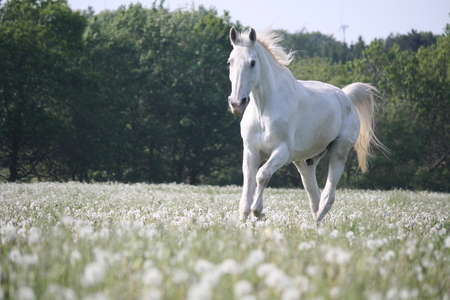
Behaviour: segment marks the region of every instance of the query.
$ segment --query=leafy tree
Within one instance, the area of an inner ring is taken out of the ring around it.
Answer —
[[[438,36],[435,35],[431,32],[419,32],[413,29],[409,33],[405,34],[400,34],[394,35],[392,34],[386,38],[385,44],[386,50],[390,50],[394,45],[398,45],[401,50],[407,50],[411,51],[416,52],[418,51],[420,47],[427,47],[436,44]]]
[[[78,13],[73,13],[64,1],[10,0],[0,8],[0,71],[0,123],[0,166],[8,169],[7,181],[15,181],[33,175],[38,177],[45,176],[52,177],[47,168],[53,164],[55,150],[59,147],[58,143],[65,133],[65,121],[59,113],[62,108],[57,101],[57,97],[65,87],[61,80],[66,72],[67,60],[81,44],[85,23],[85,19]]]
[[[111,115],[105,121],[107,125],[103,134],[108,150],[100,160],[102,172],[94,174],[97,180],[146,181],[156,182],[169,181],[196,183],[228,164],[229,157],[240,158],[239,151],[229,153],[239,139],[237,119],[226,113],[226,100],[229,87],[226,68],[226,62],[230,47],[227,37],[230,25],[228,16],[218,17],[215,11],[202,8],[190,11],[180,10],[170,12],[161,5],[146,10],[139,4],[121,8],[113,12],[106,11],[92,18],[86,34],[87,50],[85,64],[101,75],[98,103],[104,103],[105,114]]]

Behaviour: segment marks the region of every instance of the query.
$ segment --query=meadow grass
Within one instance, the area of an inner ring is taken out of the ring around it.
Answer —
[[[236,299],[240,300],[263,299],[441,299],[450,300],[450,195],[430,192],[339,190],[332,210],[320,225],[316,225],[311,217],[306,193],[299,189],[266,189],[265,196],[266,221],[250,219],[244,223],[239,220],[237,209],[241,188],[160,184],[131,184],[34,183],[30,184],[0,184],[0,299],[30,300],[35,299],[112,299]]]

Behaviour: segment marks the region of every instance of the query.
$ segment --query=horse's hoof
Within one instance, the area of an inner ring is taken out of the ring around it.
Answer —
[[[268,219],[267,218],[265,214],[266,213],[261,212],[253,211],[254,216],[259,220],[260,220],[264,221]]]
[[[242,222],[246,222],[248,218],[249,215],[250,214],[245,212],[240,214],[240,219]]]

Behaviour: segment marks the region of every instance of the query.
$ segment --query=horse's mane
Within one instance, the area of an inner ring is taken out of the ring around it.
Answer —
[[[283,66],[288,66],[294,58],[295,51],[291,51],[288,53],[286,53],[284,48],[277,43],[281,42],[284,39],[282,35],[271,30],[271,28],[267,28],[262,31],[257,32],[257,41],[268,50],[277,62],[279,64]],[[249,33],[249,30],[241,34],[242,37],[247,37]]]

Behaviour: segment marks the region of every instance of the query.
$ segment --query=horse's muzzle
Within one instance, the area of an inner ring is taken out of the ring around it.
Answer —
[[[249,96],[238,100],[232,99],[230,96],[228,99],[229,106],[232,113],[236,115],[242,115],[244,112],[250,100],[250,98]]]

